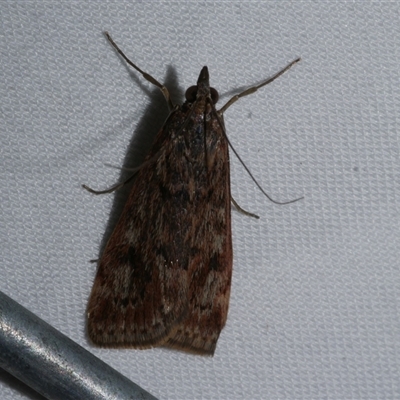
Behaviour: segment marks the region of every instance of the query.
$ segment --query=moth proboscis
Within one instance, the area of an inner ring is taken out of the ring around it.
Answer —
[[[88,305],[88,334],[93,343],[105,347],[129,347],[143,349],[159,346],[164,346],[202,355],[214,355],[217,341],[227,319],[232,271],[231,202],[241,210],[230,194],[229,142],[225,132],[223,113],[240,98],[253,93],[274,80],[301,59],[297,59],[268,80],[233,97],[218,111],[215,107],[218,97],[217,91],[209,86],[208,67],[202,68],[196,85],[186,90],[186,102],[180,106],[173,105],[167,88],[130,61],[106,32],[106,37],[124,60],[147,80],[161,90],[171,110],[168,118],[156,137],[150,152],[137,172],[135,181],[121,215],[98,263],[98,268]],[[88,190],[96,194],[110,192],[123,186],[124,182],[108,190],[98,192],[83,185]],[[258,184],[245,166],[250,175],[265,195],[269,197]]]

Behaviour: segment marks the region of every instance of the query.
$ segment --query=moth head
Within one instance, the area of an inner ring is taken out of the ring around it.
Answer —
[[[198,95],[204,96],[209,94],[213,103],[216,104],[218,100],[219,96],[217,90],[209,86],[209,76],[208,69],[205,65],[201,71],[196,86],[192,86],[188,88],[185,94],[185,97],[188,102],[192,103],[196,100]]]
[[[197,86],[192,86],[187,89],[185,95],[186,100],[190,103],[193,103],[196,99],[197,98],[198,86],[196,85]],[[216,89],[212,87],[210,87],[210,93],[213,104],[216,104],[219,98],[219,95]]]

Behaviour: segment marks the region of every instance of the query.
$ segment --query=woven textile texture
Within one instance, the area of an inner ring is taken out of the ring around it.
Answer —
[[[399,155],[400,109],[400,10],[398,2],[141,2],[42,2],[2,1],[0,16],[0,120],[1,290],[160,399],[400,399],[400,336],[400,159]],[[232,212],[234,260],[229,320],[221,335],[213,359],[158,348],[145,351],[98,349],[89,344],[85,331],[87,301],[97,266],[88,261],[98,257],[107,232],[119,216],[127,191],[97,197],[81,189],[81,183],[103,190],[127,174],[118,168],[139,166],[168,112],[161,93],[124,64],[101,33],[106,30],[138,66],[169,87],[174,103],[182,102],[185,89],[194,84],[203,65],[209,66],[211,85],[220,92],[220,108],[236,93],[269,77],[299,56],[302,61],[272,84],[234,104],[224,115],[229,139],[260,185],[278,202],[304,196],[304,200],[287,206],[274,205],[263,195],[231,152],[231,184],[233,197],[244,208],[261,216],[260,221]],[[38,395],[4,371],[0,372],[1,399],[40,399]]]

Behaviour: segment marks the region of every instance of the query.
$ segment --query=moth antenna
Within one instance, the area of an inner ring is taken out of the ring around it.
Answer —
[[[106,37],[111,44],[114,48],[119,54],[128,64],[139,72],[143,77],[146,80],[159,88],[163,94],[167,102],[170,109],[171,110],[174,108],[168,89],[162,84],[149,74],[143,71],[138,67],[131,61],[129,59],[122,51],[113,40],[107,31],[104,32],[104,33]]]
[[[219,110],[219,113],[222,114],[233,104],[241,98],[249,95],[254,93],[259,89],[262,87],[267,85],[272,82],[287,71],[288,70],[295,64],[301,61],[301,58],[297,58],[280,71],[274,75],[270,78],[258,85],[254,86],[253,86],[234,96]]]

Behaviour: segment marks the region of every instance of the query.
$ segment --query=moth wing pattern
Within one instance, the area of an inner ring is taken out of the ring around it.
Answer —
[[[211,102],[198,101],[193,107],[193,127],[189,122],[186,134],[191,138],[190,154],[196,175],[194,182],[195,199],[192,211],[193,218],[192,222],[194,231],[190,241],[191,253],[189,267],[189,307],[187,316],[179,325],[176,331],[169,336],[166,346],[202,355],[213,355],[220,333],[226,322],[229,304],[232,270],[231,209],[229,155],[228,143],[225,137],[223,119],[217,112]],[[204,120],[205,124],[199,124],[199,120]]]
[[[139,172],[120,218],[106,246],[100,262],[88,306],[88,333],[94,343],[103,346],[145,348],[163,345],[195,353],[210,355],[214,353],[217,341],[227,317],[232,269],[232,254],[230,212],[230,197],[228,144],[223,132],[223,119],[217,113],[209,97],[208,71],[203,69],[199,79],[206,73],[205,95],[200,94],[194,103],[188,102],[173,111],[157,136],[151,151]]]
[[[143,168],[139,171],[119,220],[101,256],[96,277],[88,304],[88,335],[94,343],[102,346],[147,348],[161,344],[188,312],[188,279],[189,249],[186,236],[190,234],[190,220],[187,215],[188,198],[182,189],[180,180],[188,179],[188,171],[185,163],[175,163],[176,159],[182,157],[182,137],[168,137],[176,113],[173,113],[157,136],[151,152],[146,158]],[[155,160],[146,164],[155,155]]]

